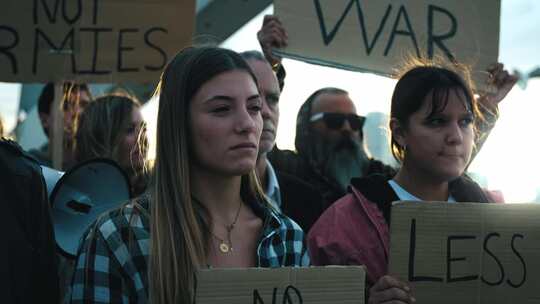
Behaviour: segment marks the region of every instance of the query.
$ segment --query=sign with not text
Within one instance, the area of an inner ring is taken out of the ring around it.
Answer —
[[[500,16],[500,0],[481,0],[459,1],[437,0],[382,0],[372,1],[350,0],[274,0],[275,13],[280,19],[287,31],[289,38],[288,48],[273,50],[283,56],[313,63],[354,70],[366,71],[386,75],[392,74],[401,66],[404,60],[414,57],[452,59],[472,67],[473,78],[479,87],[483,86],[487,77],[486,68],[498,59]]]
[[[195,0],[78,0],[3,0],[0,12],[0,81],[13,82],[42,82],[64,80],[78,80],[88,82],[144,82],[157,81],[165,65],[176,52],[190,44],[194,26]]]
[[[197,275],[196,304],[236,304],[240,303],[261,304],[273,304],[277,303],[290,304],[332,304],[336,303],[345,304],[361,304],[365,302],[364,295],[365,273],[363,266],[331,266],[327,267],[292,268],[288,267],[280,268],[217,269],[201,270]]]
[[[444,304],[499,304],[520,303],[527,304],[540,303],[540,204],[501,204],[414,202],[397,202],[392,206],[391,244],[389,272],[410,283],[417,304],[439,303]]]

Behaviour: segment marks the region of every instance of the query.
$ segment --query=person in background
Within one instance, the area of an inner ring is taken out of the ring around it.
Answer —
[[[80,115],[75,141],[75,161],[79,163],[94,158],[107,158],[113,160],[122,168],[129,178],[132,196],[137,197],[145,191],[147,183],[147,178],[144,170],[148,147],[145,125],[142,116],[140,103],[132,97],[121,95],[108,95],[94,99],[93,103],[88,104]]]
[[[257,51],[247,51],[240,54],[246,61],[254,73],[258,81],[262,104],[263,129],[259,146],[259,155],[257,161],[257,175],[266,194],[272,201],[276,208],[280,210],[300,225],[303,230],[307,232],[323,211],[322,206],[322,199],[316,190],[308,184],[291,175],[274,170],[267,157],[268,153],[274,148],[279,118],[279,99],[281,91],[275,73],[266,59],[263,54]]]
[[[352,179],[349,193],[326,210],[311,230],[308,239],[309,250],[314,265],[365,265],[367,270],[367,282],[369,287],[369,303],[413,303],[414,299],[409,288],[397,278],[388,275],[390,209],[393,201],[433,201],[494,203],[494,197],[483,190],[465,174],[473,154],[475,139],[479,136],[477,127],[484,124],[482,113],[478,110],[479,100],[475,98],[470,85],[458,72],[441,66],[426,63],[411,68],[400,77],[392,96],[390,122],[392,154],[401,165],[395,175],[391,177],[376,174],[361,178]]]
[[[57,271],[57,259],[55,253],[56,248],[53,227],[51,221],[47,191],[40,167],[36,161],[19,147],[15,142],[1,138],[0,143],[0,200],[2,207],[0,214],[0,236],[3,244],[0,250],[0,286],[1,302],[6,304],[27,303],[58,303],[59,297],[59,291]]]
[[[67,170],[72,166],[74,161],[73,150],[73,139],[75,135],[78,116],[82,111],[86,105],[90,104],[92,96],[86,83],[63,82],[63,91],[62,108],[64,120],[63,122],[64,128],[63,142],[64,140],[62,169]],[[55,87],[54,83],[47,83],[44,87],[39,97],[38,104],[38,113],[43,130],[49,141],[39,148],[30,150],[29,154],[33,156],[40,164],[48,167],[52,167],[52,149],[50,149],[53,122],[52,107],[55,96]]]
[[[257,182],[255,168],[263,122],[261,114],[262,103],[255,77],[246,62],[235,52],[219,48],[186,48],[177,54],[164,70],[158,87],[159,101],[156,155],[152,186],[148,194],[119,209],[103,215],[84,237],[78,252],[77,267],[73,277],[71,303],[192,303],[195,289],[195,271],[205,268],[306,266],[309,262],[301,228],[291,220],[274,209]]]
[[[363,135],[362,128],[366,118],[356,114],[356,108],[346,91],[336,88],[323,88],[313,93],[300,108],[297,118],[296,136],[295,141],[296,151],[274,150],[269,157],[278,169],[296,176],[317,188],[323,197],[326,208],[333,202],[345,194],[351,178],[377,173],[390,175],[394,173],[394,169],[377,160],[370,158],[363,145]]]
[[[390,177],[395,174],[396,169],[370,157],[364,146],[362,128],[365,118],[357,114],[357,110],[352,100],[346,91],[338,88],[323,88],[316,91],[304,102],[298,113],[295,143],[296,151],[280,150],[276,147],[268,156],[275,169],[295,176],[319,189],[326,207],[347,193],[347,187],[351,178],[365,176],[373,174],[380,174]],[[480,95],[478,99],[480,109],[486,119],[479,127],[482,131],[482,136],[476,138],[475,155],[479,150],[493,127],[498,116],[498,105],[504,98],[516,83],[517,78],[507,72],[502,64],[497,63],[487,69],[493,80],[494,92]],[[278,48],[287,47],[288,37],[285,29],[277,17],[268,15],[264,19],[262,28],[258,33],[258,38],[265,55],[272,64],[278,69],[284,69],[280,58],[272,53],[272,48]],[[283,78],[286,73],[282,72]]]

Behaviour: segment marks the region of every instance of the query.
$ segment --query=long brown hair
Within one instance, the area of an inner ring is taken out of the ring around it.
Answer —
[[[124,131],[130,123],[133,110],[141,107],[140,103],[133,98],[121,95],[106,95],[96,99],[86,107],[80,116],[79,120],[79,124],[76,135],[76,149],[75,158],[79,162],[98,157],[103,157],[118,161],[120,156],[118,152]]]
[[[191,303],[194,296],[195,274],[198,269],[205,266],[210,234],[208,228],[212,225],[204,207],[192,200],[190,183],[191,131],[188,114],[191,100],[201,86],[212,78],[227,71],[240,70],[248,72],[256,84],[256,79],[246,62],[236,52],[214,47],[189,48],[178,53],[166,68],[156,91],[159,96],[159,103],[153,189],[151,197],[150,214],[149,301],[154,304],[177,303]],[[260,202],[266,202],[254,171],[242,177],[242,192],[244,199],[254,199]]]

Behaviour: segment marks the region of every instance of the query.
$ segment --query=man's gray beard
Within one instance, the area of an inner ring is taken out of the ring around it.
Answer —
[[[362,177],[367,171],[369,164],[369,158],[360,141],[356,141],[349,137],[344,136],[339,141],[335,141],[316,139],[314,146],[314,159],[324,175],[335,181],[344,192],[350,183],[351,178],[358,177]]]

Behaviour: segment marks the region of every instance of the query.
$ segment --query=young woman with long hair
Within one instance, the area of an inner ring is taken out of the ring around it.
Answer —
[[[148,196],[103,216],[87,234],[79,251],[77,269],[73,279],[71,301],[90,303],[128,302],[133,303],[192,303],[197,269],[213,267],[271,267],[308,265],[309,261],[303,241],[303,233],[297,224],[273,209],[266,199],[256,179],[255,170],[259,140],[262,131],[261,102],[255,77],[243,59],[233,51],[212,47],[184,49],[172,60],[165,69],[158,87],[159,99],[156,158],[151,189]]]
[[[107,158],[116,162],[125,172],[130,179],[131,191],[134,197],[143,193],[147,185],[147,178],[144,171],[147,152],[148,148],[145,125],[141,113],[141,104],[135,99],[125,95],[112,95],[103,96],[96,99],[86,107],[79,117],[79,124],[77,129],[75,145],[75,161],[80,162],[95,158]]]
[[[393,201],[434,201],[490,203],[496,199],[482,189],[465,174],[473,153],[475,139],[477,127],[485,125],[478,103],[468,82],[459,72],[440,66],[425,64],[412,67],[399,78],[392,96],[390,129],[392,153],[401,165],[397,173],[392,178],[376,175],[351,180],[350,193],[333,204],[319,219],[310,231],[307,243],[314,265],[342,264],[366,266],[368,287],[370,287],[369,303],[410,303],[415,302],[406,284],[387,274],[388,269],[390,210]],[[512,85],[516,82],[508,78]],[[503,73],[500,67],[498,74]]]

